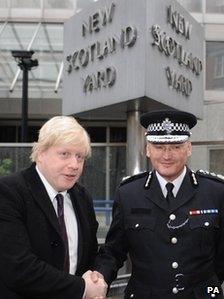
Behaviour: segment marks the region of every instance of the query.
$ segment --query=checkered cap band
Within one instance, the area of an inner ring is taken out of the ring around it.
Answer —
[[[147,129],[147,135],[150,134],[154,134],[152,135],[160,134],[158,135],[164,134],[164,133],[168,135],[173,133],[177,131],[177,135],[180,135],[182,131],[183,135],[187,134],[186,135],[190,136],[190,130],[188,125],[183,123],[175,123],[170,121],[169,118],[166,118],[163,122],[159,123],[150,123]]]
[[[146,138],[148,142],[155,143],[164,143],[162,144],[171,143],[182,143],[186,142],[189,138],[189,136],[187,135],[146,135]]]

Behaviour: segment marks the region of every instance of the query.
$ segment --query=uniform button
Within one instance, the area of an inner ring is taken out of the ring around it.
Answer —
[[[177,262],[173,262],[172,264],[172,268],[175,269],[179,268],[178,267],[178,263]]]
[[[207,228],[210,224],[207,220],[204,224]]]
[[[132,294],[131,293],[130,298],[134,298],[134,294]]]
[[[169,216],[170,221],[171,220],[175,220],[176,219],[176,215],[172,214]]]
[[[178,290],[175,286],[172,290],[173,293],[176,294],[178,293]]]
[[[60,245],[59,244],[57,241],[52,241],[51,244],[52,247],[56,247]]]
[[[136,228],[139,227],[139,224],[138,223],[136,224],[135,225]]]
[[[173,244],[176,244],[177,242],[177,238],[175,237],[174,236],[171,240],[172,245]]]

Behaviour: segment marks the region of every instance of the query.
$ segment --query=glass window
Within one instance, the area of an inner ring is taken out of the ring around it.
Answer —
[[[224,42],[206,42],[206,89],[209,90],[224,90]]]
[[[27,24],[19,23],[8,23],[0,37],[0,48],[2,52],[14,50],[27,49],[28,46],[31,40],[36,28],[37,24],[31,23]],[[11,52],[8,53],[11,55]]]
[[[0,142],[15,142],[16,140],[16,127],[14,126],[0,126]]]
[[[0,7],[3,8],[8,8],[8,0],[0,0]]]
[[[212,172],[223,174],[224,172],[224,149],[211,149],[210,152],[210,169],[208,169]]]
[[[1,169],[0,176],[3,175],[16,172],[24,168],[29,166],[31,162],[29,157],[31,152],[31,147],[1,147],[0,156],[0,169]],[[9,173],[2,173],[2,170],[4,170],[8,172]]]
[[[110,175],[109,173],[110,181],[110,199],[114,199],[114,197],[116,189],[119,185],[122,180],[122,178],[124,178],[126,174],[126,146],[121,146],[119,147],[110,147]]]
[[[206,13],[214,13],[223,14],[224,12],[224,0],[207,0],[206,3]]]
[[[76,7],[77,5],[77,10],[82,10],[84,9],[94,2],[98,1],[96,0],[77,0]]]
[[[219,56],[215,57],[215,78],[223,77],[224,75],[224,55],[217,55]]]
[[[202,0],[178,0],[178,1],[184,8],[190,12],[197,13],[202,13]]]
[[[106,142],[106,127],[87,127],[86,129],[90,137],[92,143],[99,142]]]
[[[80,179],[80,182],[85,186],[92,196],[94,200],[104,200],[106,197],[106,187],[105,189],[106,181],[106,148],[104,147],[92,147],[92,156],[86,161],[83,174]]]
[[[1,53],[0,58],[0,73],[1,71],[0,89],[6,90],[8,91],[19,68],[16,61],[14,59],[11,54],[11,50],[26,50],[32,39],[37,29],[39,29],[31,47],[34,52],[33,59],[38,59],[39,65],[31,70],[29,73],[29,95],[31,98],[35,91],[47,91],[56,98],[54,90],[60,69],[63,56],[62,52],[63,50],[63,24],[42,24],[39,26],[36,22],[35,24],[31,23],[9,23],[4,29],[0,38],[0,49]],[[14,89],[21,91],[22,83],[22,71],[15,85]]]
[[[44,0],[44,8],[49,8],[56,9],[60,8],[67,9],[73,9],[75,5],[76,0],[62,0],[64,1],[60,0]]]
[[[11,142],[20,142],[21,140],[21,126],[19,125],[9,126],[5,125],[1,125],[0,128],[0,142],[4,143]],[[37,141],[38,137],[38,133],[40,128],[40,126],[28,126],[28,142],[32,142]]]
[[[126,128],[124,127],[111,127],[110,130],[110,142],[126,142]]]
[[[34,57],[38,59],[39,65],[33,73],[33,82],[31,83],[34,87],[38,86],[43,89],[49,89],[49,88],[53,91],[57,78],[60,69],[60,65],[63,58],[62,56],[63,46],[63,26],[60,24],[42,24],[37,36],[31,48],[35,51]]]
[[[0,68],[1,76],[0,85],[0,89],[5,89],[8,91],[18,69],[17,64],[12,56],[11,50],[20,50],[27,49],[28,46],[35,31],[37,24],[30,23],[29,25],[20,23],[8,23],[4,28],[1,36],[0,37],[0,49],[1,53],[0,58]],[[20,78],[21,80],[21,75]]]
[[[30,1],[24,0],[11,0],[11,5],[9,5],[13,8],[40,8],[41,6],[41,0],[28,0]]]

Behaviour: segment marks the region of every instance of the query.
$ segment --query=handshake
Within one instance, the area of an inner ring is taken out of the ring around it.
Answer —
[[[92,271],[88,270],[90,271],[85,272],[82,277],[85,281],[85,291],[83,299],[104,299],[106,298],[107,288],[107,283],[106,283],[102,274],[96,271]]]

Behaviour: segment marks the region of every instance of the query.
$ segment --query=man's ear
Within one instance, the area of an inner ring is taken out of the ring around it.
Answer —
[[[190,157],[192,153],[192,146],[191,142],[188,142],[188,145],[187,156]]]
[[[150,157],[150,146],[148,143],[146,146],[146,155],[149,159]]]
[[[38,162],[42,161],[42,157],[43,157],[45,151],[43,150],[45,149],[40,149],[37,154],[37,159],[36,157],[37,162]]]

